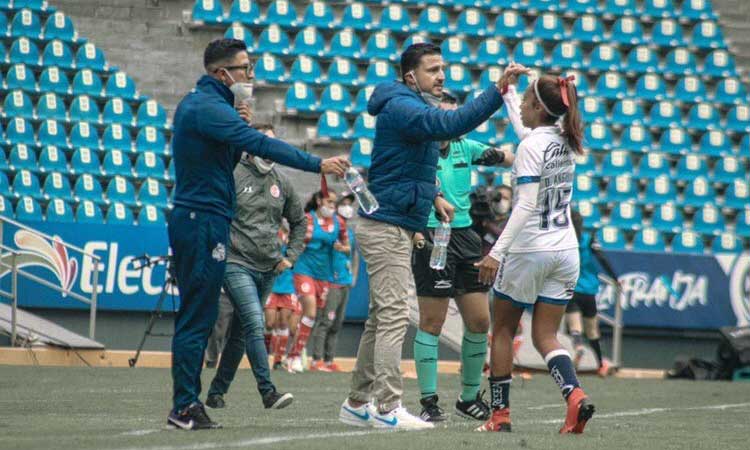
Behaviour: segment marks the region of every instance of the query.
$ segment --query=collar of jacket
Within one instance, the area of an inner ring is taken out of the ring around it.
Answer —
[[[245,157],[241,158],[240,163],[241,165],[249,170],[257,176],[261,177],[265,177],[272,174],[276,169],[274,166],[270,171],[266,173],[261,173],[257,167],[252,159],[253,155],[248,154],[246,158]]]
[[[204,75],[197,81],[197,89],[205,93],[222,97],[225,101],[231,105],[234,105],[234,95],[230,89],[220,81],[208,75]]]

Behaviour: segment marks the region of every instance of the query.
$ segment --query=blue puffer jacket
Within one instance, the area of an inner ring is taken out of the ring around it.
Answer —
[[[209,76],[203,76],[198,82],[196,88],[183,98],[175,112],[172,146],[176,175],[176,184],[174,198],[175,205],[222,215],[231,221],[235,208],[235,187],[233,171],[243,151],[298,169],[311,172],[320,172],[321,158],[301,151],[279,140],[270,138],[248,126],[234,109],[234,95],[223,83]]]
[[[380,205],[379,209],[371,215],[366,215],[360,208],[359,215],[375,220],[390,223],[412,231],[424,230],[438,189],[436,185],[436,170],[439,152],[438,141],[451,140],[471,131],[488,119],[503,104],[502,97],[495,87],[491,86],[480,96],[454,111],[444,111],[426,104],[421,97],[401,82],[395,81],[378,85],[374,91],[368,103],[368,113],[377,117],[376,132],[372,154],[368,186]]]

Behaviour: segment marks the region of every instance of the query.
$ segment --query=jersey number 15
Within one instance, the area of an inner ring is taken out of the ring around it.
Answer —
[[[550,216],[555,215],[551,221],[553,226],[557,228],[566,228],[569,224],[567,210],[570,200],[572,189],[571,187],[563,187],[558,189],[550,189],[545,192],[543,199],[540,226],[540,230],[548,230],[550,226]]]

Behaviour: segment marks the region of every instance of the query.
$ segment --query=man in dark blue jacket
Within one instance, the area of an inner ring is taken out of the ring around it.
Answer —
[[[196,88],[181,101],[175,113],[172,145],[176,176],[174,199],[175,208],[169,218],[168,231],[181,302],[180,308],[175,318],[175,331],[172,346],[173,408],[168,417],[168,425],[182,429],[203,429],[221,427],[210,420],[198,398],[201,388],[200,376],[203,357],[209,335],[218,314],[218,298],[224,277],[227,241],[236,201],[233,171],[243,151],[304,171],[343,174],[349,163],[341,158],[322,159],[301,151],[281,141],[268,137],[249,126],[250,112],[246,105],[234,110],[235,94],[248,87],[253,78],[253,71],[244,42],[231,39],[220,39],[210,43],[204,52],[204,66],[207,73],[198,82]]]
[[[455,139],[481,125],[503,104],[498,86],[492,86],[474,100],[453,111],[446,111],[436,108],[442,96],[445,65],[439,47],[432,44],[415,44],[406,49],[401,58],[402,81],[379,84],[368,102],[368,112],[377,117],[376,132],[369,175],[369,188],[378,200],[380,208],[368,216],[360,209],[362,219],[355,233],[367,265],[370,287],[370,301],[368,317],[361,340],[350,393],[340,410],[339,417],[342,422],[353,425],[405,429],[432,428],[432,424],[411,415],[401,406],[402,382],[400,367],[402,346],[408,323],[408,300],[417,301],[411,263],[413,233],[425,229],[433,204],[442,221],[452,221],[454,208],[440,196],[435,180],[439,153],[438,142]],[[377,403],[369,403],[373,397]]]

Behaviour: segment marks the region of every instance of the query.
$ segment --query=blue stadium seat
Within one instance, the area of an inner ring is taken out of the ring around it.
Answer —
[[[495,125],[494,121],[488,120],[479,125],[477,128],[468,133],[467,137],[476,141],[491,145],[497,144],[497,140],[498,132]]]
[[[562,8],[559,1],[555,0],[524,0],[525,6],[530,13],[537,13],[545,11],[556,11]]]
[[[653,179],[663,175],[668,176],[670,175],[670,165],[664,154],[661,153],[649,152],[641,158],[637,170],[637,174],[640,179]]]
[[[74,57],[72,51],[69,46],[64,43],[60,40],[54,40],[47,44],[42,55],[42,65],[47,66],[57,66],[66,69],[70,69],[74,67]]]
[[[134,117],[132,109],[129,104],[119,97],[115,97],[108,101],[105,106],[102,113],[102,122],[105,124],[111,124],[115,123],[127,126],[132,125]],[[145,105],[146,101],[142,104]]]
[[[11,169],[10,169],[8,161],[4,150],[0,152],[0,173],[10,172]],[[2,127],[0,124],[0,136],[2,133]]]
[[[36,66],[40,64],[40,52],[36,45],[26,37],[22,37],[13,42],[9,50],[8,61],[12,64],[24,64],[32,66]]]
[[[676,166],[674,179],[687,182],[699,177],[708,177],[708,165],[706,159],[694,153],[691,153],[679,159]]]
[[[9,118],[14,117],[32,118],[35,116],[34,109],[31,99],[31,97],[21,90],[14,90],[6,95],[3,107],[2,115]]]
[[[85,69],[78,72],[73,79],[72,91],[73,95],[87,95],[95,97],[99,97],[102,95],[103,85],[99,76],[89,69]]]
[[[365,83],[369,85],[376,85],[383,82],[393,81],[396,77],[396,71],[392,65],[385,61],[372,61],[367,70],[365,77]]]
[[[641,228],[643,222],[643,218],[641,210],[635,201],[624,201],[616,204],[610,215],[610,225],[615,226],[621,229],[636,230]]]
[[[224,37],[238,40],[243,41],[246,45],[249,51],[253,50],[255,46],[254,38],[252,33],[249,29],[245,27],[240,23],[235,23],[225,31]]]
[[[17,144],[12,147],[9,153],[8,161],[10,170],[15,172],[20,170],[37,171],[38,169],[38,163],[35,151],[24,144]]]
[[[19,89],[26,91],[37,91],[35,75],[31,69],[22,64],[14,64],[8,71],[5,78],[6,87],[8,90]]]
[[[50,145],[62,148],[68,148],[67,138],[63,124],[53,119],[48,119],[40,124],[37,135],[37,143],[43,146],[48,146]]]
[[[370,9],[365,5],[360,2],[353,2],[344,11],[341,21],[341,26],[345,28],[350,28],[356,30],[371,30],[375,24]],[[351,55],[342,55],[346,57]]]
[[[159,154],[168,154],[167,142],[165,136],[159,129],[149,126],[141,128],[136,138],[135,146],[138,153],[150,151]]]
[[[672,76],[681,76],[694,74],[697,68],[697,63],[693,54],[687,49],[683,47],[679,47],[673,49],[666,57],[663,69],[663,73]]]
[[[739,147],[739,155],[747,159],[750,159],[750,135],[746,134],[742,136]]]
[[[623,231],[613,226],[604,226],[597,231],[596,238],[601,247],[606,250],[625,250],[626,246],[626,240]]]
[[[649,113],[649,124],[651,127],[662,128],[667,128],[680,126],[682,121],[680,110],[675,105],[675,104],[669,101],[660,101],[660,102],[653,104]]]
[[[315,27],[306,27],[297,34],[292,54],[299,55],[300,54],[317,57],[323,57],[325,53],[325,42],[323,37]]]
[[[110,180],[106,190],[106,195],[108,203],[123,203],[127,205],[137,205],[136,192],[132,183],[122,176],[116,176]]]
[[[353,166],[369,169],[371,162],[372,142],[370,139],[360,138],[353,143],[350,153],[350,160]]]
[[[287,0],[276,0],[268,6],[263,22],[267,24],[274,24],[285,28],[292,27],[296,27],[300,25],[297,12],[293,4]]]
[[[535,38],[553,41],[561,41],[565,32],[562,21],[558,15],[552,12],[546,12],[537,18],[533,28],[533,34]]]
[[[471,74],[462,64],[452,64],[445,70],[445,87],[455,93],[461,93],[459,92],[468,93],[472,88],[472,83]]]
[[[338,24],[334,16],[332,8],[325,1],[312,1],[305,11],[303,22],[304,24],[318,28],[326,28],[331,29],[336,28]]]
[[[120,97],[127,100],[137,100],[139,97],[134,80],[124,72],[120,71],[110,75],[105,87],[105,92],[108,97]]]
[[[331,56],[337,56],[349,58],[363,58],[362,45],[358,36],[350,29],[344,29],[333,36],[330,46],[330,50],[329,52]]]
[[[441,43],[441,48],[443,59],[448,63],[454,63],[467,64],[470,60],[471,56],[469,48],[465,40],[456,36],[452,36]]]
[[[169,206],[168,192],[164,184],[160,183],[157,179],[148,178],[142,184],[138,192],[138,201],[145,205],[153,205],[163,209]]]
[[[616,102],[612,110],[612,114],[611,123],[619,125],[624,127],[633,124],[643,124],[646,116],[639,102],[633,99],[626,99]]]
[[[584,141],[587,145],[587,147],[593,150],[608,150],[612,148],[613,138],[611,131],[607,125],[602,122],[594,122],[585,128],[585,132]]]
[[[606,72],[599,77],[596,84],[596,91],[598,95],[607,99],[623,99],[627,94],[627,82],[620,72]]]
[[[40,19],[38,15],[29,9],[22,9],[14,15],[10,25],[10,37],[26,37],[34,39],[39,39],[42,31]]]
[[[40,151],[39,164],[39,169],[43,172],[60,172],[67,173],[68,169],[67,160],[64,152],[54,146],[46,146]]]
[[[582,217],[583,221],[584,228],[598,228],[601,226],[602,218],[601,213],[599,207],[595,204],[587,200],[577,201],[577,208]]]
[[[258,60],[254,69],[255,78],[260,81],[264,81],[270,83],[283,83],[287,81],[284,65],[282,63],[277,57],[269,53],[264,53]]]
[[[602,13],[603,9],[599,4],[599,0],[568,0],[566,7],[567,11],[575,13],[578,15],[583,14],[598,14]]]
[[[478,86],[481,88],[477,92],[479,96],[483,91],[483,89],[496,83],[501,76],[503,71],[500,67],[496,66],[490,66],[481,72],[478,82]]]
[[[735,231],[737,235],[742,236],[746,238],[750,237],[750,208],[746,204],[744,208],[738,215],[736,221],[735,227]]]
[[[371,85],[363,88],[358,91],[352,113],[359,113],[367,111],[367,104],[371,95],[374,90],[375,86]]]
[[[47,67],[41,74],[39,80],[39,87],[41,91],[52,92],[63,95],[68,94],[70,87],[68,77],[58,67]]]
[[[622,69],[631,73],[644,73],[657,72],[659,69],[659,58],[656,52],[655,52],[646,45],[641,45],[632,49],[627,56]]]
[[[16,9],[29,9],[36,12],[54,12],[54,7],[49,7],[47,0],[13,0],[13,7]]]
[[[685,220],[681,211],[671,202],[667,202],[659,205],[655,210],[652,218],[652,222],[651,226],[655,229],[663,232],[674,233],[678,232],[683,226]]]
[[[633,173],[634,168],[631,156],[629,152],[621,150],[615,150],[606,154],[602,164],[600,175],[606,177],[614,177],[626,173]]]
[[[76,67],[79,69],[83,69],[87,68],[98,71],[103,71],[108,70],[109,67],[105,60],[105,56],[102,50],[98,48],[93,44],[88,43],[78,48],[76,55]]]
[[[723,217],[720,213],[719,209],[710,204],[706,204],[697,211],[693,219],[692,228],[697,232],[705,234],[718,235],[726,228]]]
[[[750,132],[750,108],[745,104],[741,105],[738,105],[729,110],[726,117],[726,129],[737,132],[743,132],[745,133]]]
[[[629,16],[624,16],[617,20],[612,27],[611,40],[614,43],[624,45],[639,45],[645,42],[644,35],[644,31],[639,21],[635,17]]]
[[[318,108],[317,99],[312,89],[307,84],[300,82],[296,82],[288,88],[285,98],[285,107],[288,112],[310,112],[317,111]]]
[[[528,66],[543,66],[545,63],[545,55],[544,50],[540,43],[533,40],[523,40],[518,43],[514,49],[513,56],[513,60],[518,63]]]
[[[665,98],[667,94],[667,90],[665,82],[659,75],[652,73],[648,73],[640,77],[637,81],[635,91],[642,100],[651,101],[659,101]]]
[[[597,43],[602,42],[605,34],[605,29],[603,24],[597,16],[589,14],[578,17],[574,23],[571,31],[568,36],[568,39],[576,41],[592,43]]]
[[[98,203],[103,203],[103,193],[101,185],[97,179],[93,175],[86,173],[79,176],[74,186],[74,193],[77,201],[88,200]]]
[[[106,176],[114,176],[133,177],[133,168],[130,160],[122,150],[115,149],[105,152],[102,164],[102,174]]]
[[[584,63],[583,53],[579,45],[574,42],[560,42],[553,50],[550,60],[550,66],[554,69],[558,70],[574,68],[575,69],[580,69]]]
[[[298,82],[302,82],[310,84],[323,84],[324,80],[324,75],[320,66],[317,60],[305,55],[300,55],[292,65],[290,73],[290,79]]]
[[[510,9],[505,10],[497,17],[494,28],[496,37],[522,39],[527,35],[526,26],[524,19],[518,12]]]
[[[576,173],[589,175],[590,176],[598,172],[597,164],[595,159],[589,151],[581,155],[576,155],[575,160],[576,165],[575,169]]]
[[[609,202],[615,203],[632,200],[636,200],[638,196],[637,185],[631,174],[621,174],[610,180],[608,184],[605,199]]]
[[[480,66],[500,64],[506,64],[509,59],[509,53],[507,48],[503,41],[495,38],[488,38],[482,41],[477,50],[477,54],[474,62]]]
[[[35,199],[29,196],[25,196],[19,200],[16,206],[16,210],[15,214],[18,221],[25,222],[29,221],[40,222],[44,220],[44,219],[41,207]]]
[[[604,99],[597,97],[587,96],[582,98],[579,103],[582,119],[587,123],[598,121],[603,123],[607,118],[606,102]]]
[[[642,10],[643,15],[648,18],[656,19],[661,18],[666,18],[677,17],[678,15],[676,7],[672,0],[644,0]]]
[[[230,8],[228,15],[228,21],[232,23],[237,23],[237,22],[248,25],[258,25],[261,21],[260,11],[257,2],[252,0],[234,0]]]
[[[78,122],[72,129],[70,133],[70,144],[74,147],[86,147],[94,149],[98,149],[100,148],[98,132],[95,127],[91,126],[88,122]]]
[[[15,197],[21,197],[26,196],[34,198],[43,198],[40,182],[36,175],[29,170],[23,170],[17,171],[12,186]]]
[[[603,12],[608,15],[620,16],[627,15],[631,16],[636,14],[640,12],[635,0],[606,0],[605,5],[603,8]]]
[[[220,1],[216,0],[196,0],[192,12],[192,19],[195,21],[200,21],[207,24],[224,23],[224,12]]]
[[[7,197],[11,195],[10,185],[7,176],[4,172],[0,172],[0,194],[5,197]]]
[[[633,245],[632,249],[635,251],[646,252],[665,252],[666,245],[662,233],[655,229],[648,227],[636,232],[633,241]]]
[[[67,111],[62,98],[52,92],[49,92],[39,97],[36,108],[36,113],[38,118],[43,120],[50,119],[65,121],[67,117]]]
[[[77,42],[79,39],[72,20],[61,11],[58,11],[48,17],[45,23],[43,33],[45,39],[47,40],[58,39],[67,42]]]
[[[431,34],[440,35],[446,35],[450,31],[448,17],[445,11],[440,6],[431,5],[422,11],[417,20],[417,29]]]
[[[327,111],[320,116],[317,125],[317,134],[319,138],[342,139],[346,139],[349,134],[349,124],[342,114],[332,111]]]
[[[357,86],[360,84],[359,75],[357,68],[349,59],[336,57],[330,65],[327,75],[328,81],[331,83],[336,83],[347,86]]]
[[[741,240],[737,236],[737,235],[731,232],[723,232],[713,240],[711,247],[712,252],[717,253],[741,253],[743,250]]]
[[[730,77],[720,80],[717,84],[713,98],[713,102],[728,104],[739,104],[748,101],[748,94],[745,86],[737,77]]]
[[[122,202],[113,202],[109,207],[106,216],[106,223],[109,225],[125,225],[129,226],[135,224],[134,216],[130,208]]]
[[[623,57],[619,50],[611,45],[607,44],[600,44],[599,46],[595,47],[591,53],[588,66],[587,67],[591,70],[604,72],[609,71],[617,71],[621,68]]]
[[[683,232],[677,233],[672,242],[672,250],[674,253],[701,254],[704,252],[704,247],[701,235],[691,230],[684,230]]]
[[[724,206],[731,209],[740,210],[744,208],[745,206],[750,204],[750,182],[748,182],[745,173],[745,178],[734,178],[728,185],[725,194]]]
[[[11,145],[16,144],[22,144],[33,145],[35,144],[34,131],[31,122],[28,120],[20,117],[16,117],[8,122],[6,128],[6,137],[7,143]]]
[[[291,46],[288,35],[276,24],[271,24],[260,35],[256,49],[257,53],[268,53],[284,55],[289,55]]]
[[[711,179],[715,182],[728,184],[733,182],[735,179],[748,180],[748,174],[743,163],[736,157],[732,156],[726,156],[717,160],[714,169],[714,173]]]
[[[387,32],[383,31],[379,31],[379,32],[372,34],[366,43],[364,56],[369,59],[381,59],[395,61],[398,59],[399,55],[395,39]]]
[[[104,224],[104,219],[100,207],[93,201],[89,200],[85,200],[78,205],[76,213],[76,223],[81,223]]]
[[[687,129],[695,131],[702,131],[716,128],[719,124],[720,117],[718,112],[711,103],[702,102],[691,106],[684,124]]]
[[[46,212],[46,218],[48,222],[63,223],[74,223],[75,219],[72,208],[69,203],[59,198],[55,198],[47,205]]]
[[[726,46],[723,33],[717,22],[711,21],[703,21],[696,25],[693,29],[691,36],[691,44],[696,47],[706,49],[721,48],[725,48]]]
[[[412,30],[411,19],[407,10],[402,5],[391,3],[383,9],[380,17],[379,26],[380,29],[398,32],[408,32]]]
[[[357,139],[361,138],[374,139],[375,135],[376,118],[365,112],[359,115],[355,120],[352,131],[351,138]]]
[[[99,111],[98,106],[95,101],[91,99],[88,95],[80,95],[75,98],[71,104],[69,111],[71,121],[76,122],[90,122],[92,123],[99,122]]]
[[[87,174],[97,173],[97,174],[101,172],[100,162],[95,152],[88,148],[83,147],[76,150],[71,157],[71,171],[76,174],[89,173]]]
[[[681,28],[678,22],[673,19],[663,19],[655,24],[652,30],[650,43],[651,42],[656,45],[664,47],[671,47],[682,46],[686,44]]]
[[[695,177],[686,186],[683,195],[682,205],[686,206],[698,208],[708,203],[714,202],[717,196],[712,186],[707,178],[703,177]]]
[[[2,11],[5,7],[2,3],[5,1],[10,2],[10,0],[1,0],[0,3],[0,37],[9,37],[10,34],[8,24],[8,20],[4,12]],[[5,57],[4,46],[0,45],[0,60],[4,61]],[[8,3],[8,8],[10,5]]]
[[[129,123],[111,123],[104,131],[102,138],[102,148],[106,150],[112,150],[116,149],[128,152],[132,152],[132,140],[130,134]]]
[[[488,21],[483,12],[475,8],[468,8],[461,13],[457,19],[454,30],[459,35],[465,35],[483,37],[488,35],[489,25]]]
[[[330,84],[323,92],[321,96],[320,105],[320,110],[330,110],[347,113],[352,111],[352,99],[349,91],[338,84]]]
[[[401,47],[400,52],[401,53],[407,49],[410,45],[420,43],[432,43],[428,36],[426,35],[421,30],[416,33],[411,35],[404,40]]]
[[[69,180],[66,176],[59,172],[52,172],[47,177],[44,183],[44,197],[46,200],[55,199],[60,199],[66,201],[73,201],[74,197],[72,191]]]
[[[674,155],[680,155],[685,154],[691,151],[691,144],[689,136],[686,133],[684,129],[677,127],[672,127],[668,129],[665,129],[661,136],[659,143],[659,147],[662,152]]]
[[[737,72],[735,58],[726,50],[721,49],[719,50],[715,50],[706,56],[704,63],[702,74],[714,77],[725,77],[736,76]]]
[[[138,224],[142,226],[162,226],[162,227],[167,225],[166,219],[162,210],[152,205],[145,205],[140,211],[138,217]]]
[[[135,175],[139,178],[144,178],[167,179],[166,170],[162,158],[152,152],[145,152],[140,154],[136,162],[134,169]]]
[[[501,140],[501,144],[507,144],[518,145],[521,140],[516,133],[514,128],[511,126],[506,126],[503,133]]]

